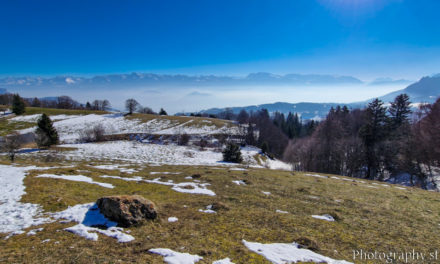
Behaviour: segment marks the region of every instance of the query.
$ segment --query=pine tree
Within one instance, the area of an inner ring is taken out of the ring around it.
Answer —
[[[409,96],[406,94],[402,94],[397,96],[393,102],[391,102],[391,105],[388,111],[390,115],[391,119],[391,125],[394,130],[404,124],[408,124],[409,122],[409,116],[412,112],[410,106]]]
[[[37,140],[36,140],[39,147],[50,147],[50,146],[58,143],[59,139],[58,134],[56,130],[53,126],[53,124],[51,120],[47,115],[43,113],[41,117],[39,119],[37,124],[38,126],[36,132],[37,136]]]
[[[90,102],[87,101],[85,108],[88,110],[92,109],[92,107],[90,103]]]
[[[380,168],[380,164],[381,154],[379,148],[379,143],[385,139],[388,133],[387,125],[389,121],[386,113],[387,109],[383,105],[383,101],[376,99],[369,104],[366,110],[365,117],[365,123],[360,130],[360,135],[363,141],[365,148],[365,157],[367,165],[367,175],[370,179],[374,179],[377,175]]]
[[[233,143],[228,143],[226,147],[223,151],[223,161],[228,162],[241,163],[242,161],[241,153],[240,148],[239,146]]]
[[[12,106],[12,112],[17,115],[20,115],[24,113],[25,111],[25,104],[22,98],[17,94],[16,93],[13,97]]]

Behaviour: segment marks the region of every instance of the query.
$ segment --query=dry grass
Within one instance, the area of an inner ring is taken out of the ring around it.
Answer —
[[[159,218],[141,227],[128,229],[135,238],[133,242],[121,244],[110,238],[100,235],[99,240],[94,242],[62,230],[74,223],[57,223],[44,225],[45,230],[34,236],[16,235],[7,240],[0,239],[0,262],[13,263],[163,263],[162,257],[148,253],[148,249],[162,247],[203,256],[204,260],[198,263],[210,263],[214,260],[230,257],[234,263],[268,263],[264,258],[247,250],[242,243],[242,239],[266,243],[277,242],[309,241],[318,253],[337,259],[352,261],[352,252],[356,249],[387,251],[413,250],[427,252],[440,249],[440,241],[437,236],[440,220],[440,194],[412,188],[405,190],[381,186],[370,188],[365,184],[348,181],[310,177],[303,174],[261,169],[251,169],[247,171],[234,171],[201,166],[172,166],[150,167],[146,165],[130,165],[140,171],[131,175],[115,170],[110,171],[90,167],[84,162],[74,164],[75,168],[55,168],[44,171],[33,171],[25,178],[26,194],[21,201],[41,204],[45,210],[50,212],[64,210],[68,206],[95,201],[103,195],[130,194],[141,195],[155,202],[159,209]],[[161,175],[149,175],[153,171],[182,172],[178,175],[164,174],[162,179],[184,182],[184,177],[200,173],[200,181],[211,183],[210,189],[217,193],[215,197],[174,192],[169,186],[124,181],[119,179],[101,178],[100,175],[112,175],[124,177],[140,176],[148,180]],[[42,173],[67,174],[71,175],[80,174],[92,177],[96,181],[111,183],[116,187],[110,190],[96,185],[69,181],[34,177]],[[217,214],[205,214],[197,211],[217,201],[230,210],[219,210]],[[339,221],[329,222],[311,218],[311,214],[325,214],[334,215]],[[244,186],[235,185],[231,180],[246,180],[252,184]],[[169,216],[179,217],[179,221],[175,223],[166,222]],[[29,160],[19,160],[21,164],[36,163]],[[274,213],[277,209],[290,212],[285,214]],[[58,163],[36,164],[58,166]],[[261,192],[268,191],[272,193],[269,197]],[[46,239],[52,239],[46,243],[41,242]]]

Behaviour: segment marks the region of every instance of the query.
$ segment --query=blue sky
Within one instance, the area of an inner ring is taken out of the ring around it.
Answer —
[[[349,75],[369,80],[378,77],[386,77],[414,79],[440,71],[440,1],[434,0],[273,0],[232,0],[199,0],[89,1],[58,1],[35,1],[5,0],[0,2],[0,76],[37,75],[47,76],[67,74],[90,75],[108,73],[139,72],[242,75],[252,72],[264,71],[276,73],[323,73]]]

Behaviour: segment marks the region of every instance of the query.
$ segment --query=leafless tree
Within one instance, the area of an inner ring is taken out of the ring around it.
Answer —
[[[127,99],[125,103],[126,109],[128,110],[129,114],[131,114],[136,110],[139,105],[139,103],[134,99]]]
[[[17,150],[21,147],[22,143],[19,135],[18,132],[14,132],[13,134],[6,136],[3,144],[2,145],[2,150],[7,153],[11,161],[14,161]]]

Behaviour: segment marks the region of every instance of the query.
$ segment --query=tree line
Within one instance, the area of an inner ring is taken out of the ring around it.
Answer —
[[[381,180],[399,175],[401,173],[408,173],[419,178],[423,185],[427,184],[428,175],[432,175],[432,167],[440,165],[440,98],[435,103],[422,105],[415,114],[411,109],[411,104],[406,94],[400,94],[388,107],[379,99],[374,100],[364,109],[356,109],[350,110],[345,107],[332,108],[324,121],[320,122],[311,135],[290,141],[284,153],[284,158],[294,164],[297,170],[312,171]]]

